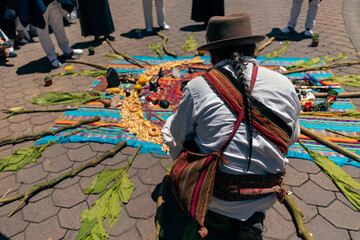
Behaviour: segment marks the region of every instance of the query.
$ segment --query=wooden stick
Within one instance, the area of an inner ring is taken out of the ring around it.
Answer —
[[[126,146],[126,141],[121,141],[123,142],[118,143],[115,147],[106,152],[95,159],[91,161],[85,163],[81,165],[78,168],[60,175],[57,177],[49,181],[34,185],[29,191],[23,193],[16,196],[11,197],[2,199],[0,199],[0,203],[5,203],[14,201],[22,198],[22,200],[18,206],[8,215],[9,217],[15,213],[28,198],[39,192],[43,190],[51,187],[68,178],[73,177],[85,169],[90,167],[94,167],[98,164],[100,163],[107,158],[113,156],[125,146]]]
[[[272,42],[275,38],[276,37],[271,37],[270,39],[261,46],[255,50],[254,56],[257,56],[260,51],[261,51],[266,47],[272,43]]]
[[[142,68],[145,68],[143,67],[145,66],[140,63],[135,59],[125,54],[123,54],[117,51],[113,46],[111,42],[107,39],[106,40],[108,44],[109,44],[113,51],[119,55],[120,55],[126,60],[131,63],[135,63],[138,66]]]
[[[349,138],[355,139],[355,140],[359,141],[360,136],[358,137],[356,137],[344,134],[330,129],[325,129],[325,130],[336,134],[339,135]]]
[[[313,240],[312,234],[308,231],[303,221],[304,212],[303,214],[303,212],[296,204],[291,198],[288,194],[286,194],[284,199],[283,203],[290,213],[292,217],[296,227],[298,236],[299,236],[303,239],[308,240]],[[282,186],[283,188],[285,187],[283,186]]]
[[[66,61],[66,62],[73,63],[83,64],[91,66],[97,68],[101,69],[106,70],[109,68],[103,65],[93,63],[82,61],[69,59],[67,60]]]
[[[100,116],[96,116],[90,119],[86,119],[80,120],[74,124],[65,126],[52,130],[46,130],[36,134],[27,134],[14,138],[8,138],[0,140],[0,146],[7,143],[11,143],[13,144],[20,140],[29,139],[36,139],[45,136],[51,135],[55,135],[60,132],[63,131],[70,129],[76,128],[80,126],[88,123],[92,123],[96,122],[100,120]]]
[[[10,114],[3,119],[5,119],[15,115],[27,113],[31,113],[46,112],[63,112],[69,110],[76,110],[79,108],[77,107],[68,107],[64,108],[48,109],[13,109],[14,108],[6,109],[2,109],[2,111],[3,111]]]
[[[339,93],[337,96],[337,98],[356,98],[360,97],[360,92],[349,92],[347,93]],[[314,93],[312,94],[316,97],[323,98],[321,97],[325,97],[329,94],[325,92],[323,93]]]
[[[340,89],[340,86],[339,85],[329,86],[308,86],[298,85],[294,85],[294,88],[297,89]]]
[[[173,52],[168,50],[166,44],[166,43],[168,39],[168,37],[164,35],[163,35],[161,31],[157,32],[157,34],[158,35],[163,38],[163,49],[166,54],[172,56],[176,58],[178,56],[177,54]]]
[[[323,144],[328,147],[358,162],[360,162],[360,156],[328,140],[312,132],[306,128],[300,125],[301,133],[322,144]]]
[[[155,114],[155,118],[156,117],[161,121],[165,123],[167,121],[162,118],[157,114]]]
[[[11,191],[11,188],[9,188],[7,192],[1,197],[1,199],[5,198],[7,194]]]
[[[211,69],[207,67],[196,66],[188,66],[189,69],[206,70]]]
[[[296,69],[283,72],[279,72],[284,75],[293,73],[309,71],[316,70],[320,69],[325,68],[335,67],[343,65],[349,65],[360,64],[360,61],[354,61],[350,62],[345,62],[333,63],[325,65],[315,66],[311,67],[303,68]]]

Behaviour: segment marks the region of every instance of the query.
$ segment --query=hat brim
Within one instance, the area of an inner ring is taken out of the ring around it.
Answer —
[[[265,39],[265,36],[261,35],[256,35],[252,36],[238,38],[234,38],[221,40],[215,41],[201,46],[196,50],[201,51],[214,49],[221,48],[232,47],[249,44],[252,44],[260,42]]]

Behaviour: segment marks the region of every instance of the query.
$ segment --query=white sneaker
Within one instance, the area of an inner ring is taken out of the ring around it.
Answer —
[[[81,49],[74,49],[72,50],[74,55],[79,55],[83,54],[83,50]]]
[[[306,29],[305,33],[304,31],[304,36],[308,38],[311,38],[313,34],[313,31],[310,29]]]
[[[14,52],[14,48],[12,47],[6,49],[10,52]]]
[[[51,62],[51,63],[54,68],[59,68],[61,66],[61,62],[57,59],[56,59]]]
[[[70,57],[74,55],[79,55],[83,54],[83,50],[81,49],[72,49],[72,52],[70,53],[64,53],[65,58],[66,57]]]
[[[163,24],[165,25],[159,27],[164,30],[167,30],[171,27],[165,23]]]
[[[287,27],[281,30],[281,32],[285,34],[288,34],[293,31],[293,28]]]

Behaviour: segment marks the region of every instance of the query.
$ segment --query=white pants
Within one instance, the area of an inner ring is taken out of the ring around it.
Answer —
[[[50,61],[57,59],[57,55],[55,51],[55,47],[52,42],[49,32],[48,25],[51,24],[53,31],[57,41],[60,48],[64,54],[71,54],[72,50],[69,45],[69,41],[66,35],[63,23],[63,18],[60,5],[57,1],[53,1],[47,8],[43,16],[46,24],[44,29],[37,28],[37,32],[40,40],[41,45],[47,56]]]
[[[305,26],[306,29],[312,29],[314,26],[317,13],[320,4],[320,0],[310,0],[309,4]],[[288,27],[295,28],[297,21],[299,15],[301,10],[301,6],[303,2],[303,0],[293,0],[293,2],[290,15],[290,20],[288,23]]]
[[[144,12],[145,24],[146,28],[152,28],[153,26],[152,8],[152,4],[153,0],[143,0],[143,8]],[[155,4],[156,8],[158,25],[161,27],[165,26],[166,25],[165,18],[165,11],[164,4],[163,0],[155,0]]]

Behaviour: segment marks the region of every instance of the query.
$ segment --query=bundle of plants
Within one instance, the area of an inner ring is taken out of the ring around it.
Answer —
[[[38,97],[34,97],[29,100],[30,103],[41,105],[48,105],[65,104],[73,106],[78,106],[92,101],[103,100],[104,96],[99,92],[77,92],[73,93],[61,92],[52,92],[48,93],[43,93]]]

